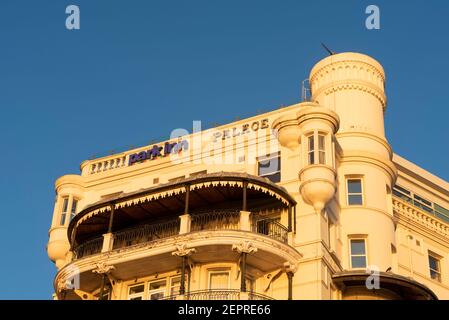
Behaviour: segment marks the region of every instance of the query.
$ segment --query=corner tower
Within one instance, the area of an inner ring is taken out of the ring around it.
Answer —
[[[336,137],[336,157],[338,184],[337,194],[340,210],[341,239],[343,256],[342,265],[344,269],[362,269],[368,266],[375,266],[384,271],[390,268],[395,269],[393,258],[395,251],[395,226],[391,204],[391,191],[396,179],[397,173],[392,160],[392,151],[385,137],[384,122],[384,114],[386,107],[385,82],[385,72],[380,63],[367,55],[356,53],[342,53],[329,56],[316,64],[310,74],[310,81],[312,100],[332,110],[339,116],[340,124]],[[359,262],[355,258],[357,254],[365,255],[365,262]]]

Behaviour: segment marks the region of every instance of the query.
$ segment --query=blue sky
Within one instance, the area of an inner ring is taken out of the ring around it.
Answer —
[[[387,74],[388,109],[386,115],[386,128],[388,139],[396,152],[444,179],[449,181],[449,121],[448,94],[449,50],[447,34],[449,30],[449,2],[445,1],[264,1],[260,0],[126,1],[43,0],[39,1],[1,0],[0,8],[0,165],[3,170],[0,181],[1,206],[0,265],[2,280],[0,299],[50,299],[55,268],[47,257],[45,249],[53,209],[54,193],[53,183],[58,176],[79,172],[79,164],[88,157],[168,137],[173,128],[191,128],[192,120],[202,120],[204,124],[223,123],[300,101],[300,82],[306,78],[314,63],[326,56],[319,42],[324,42],[336,52],[355,51],[369,54],[382,62]],[[81,12],[81,30],[69,31],[65,28],[65,7],[71,4],[79,5]],[[370,4],[379,5],[381,12],[381,30],[370,31],[365,28],[365,7]]]

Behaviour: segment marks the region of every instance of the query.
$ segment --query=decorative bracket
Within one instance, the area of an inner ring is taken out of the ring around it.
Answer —
[[[111,265],[107,265],[105,262],[101,262],[96,264],[96,268],[91,271],[94,273],[99,274],[101,275],[106,274],[106,275],[115,270],[115,267]]]
[[[258,249],[250,242],[248,241],[242,241],[239,245],[235,244],[232,246],[232,250],[235,251],[237,251],[239,253],[245,253],[249,254],[257,252]]]
[[[196,249],[194,248],[187,248],[187,245],[185,244],[186,243],[176,244],[177,250],[171,253],[175,256],[182,257],[187,256],[187,257],[196,252]]]
[[[298,269],[298,265],[294,263],[290,262],[286,262],[283,264],[283,268],[286,273],[292,273],[292,274],[296,273],[297,269]]]

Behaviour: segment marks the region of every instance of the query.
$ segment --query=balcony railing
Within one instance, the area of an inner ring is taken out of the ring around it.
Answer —
[[[237,230],[241,227],[239,226],[240,218],[240,212],[237,210],[223,210],[219,211],[212,211],[204,213],[198,214],[192,214],[191,219],[191,231],[216,230]]]
[[[95,238],[84,243],[78,246],[74,249],[75,256],[78,260],[79,259],[83,257],[93,255],[101,252],[103,243],[103,237],[98,237],[100,238]]]
[[[132,228],[117,232],[114,235],[113,249],[117,249],[127,247],[138,244],[143,243],[151,242],[157,240],[170,237],[179,234],[180,224],[179,219],[175,219],[169,221],[157,224],[145,225]]]
[[[181,227],[179,217],[162,223],[143,225],[119,231],[114,233],[112,239],[112,250],[128,247],[139,244],[148,243],[161,239],[172,237],[180,234]],[[194,232],[212,230],[241,230],[240,221],[241,217],[240,211],[232,210],[219,210],[209,212],[192,214],[190,228],[186,232]],[[252,232],[267,236],[284,243],[288,243],[288,229],[275,219],[261,219],[259,215],[255,215],[252,220]],[[90,240],[74,248],[75,256],[76,259],[96,254],[101,252],[103,247],[103,236]],[[107,244],[104,248],[111,247]]]
[[[276,240],[286,243],[288,242],[288,229],[280,223],[275,219],[265,219],[261,220],[255,217],[253,221],[253,231],[257,233],[266,235]]]
[[[241,294],[240,290],[232,289],[211,289],[207,290],[192,291],[183,295],[174,295],[162,298],[162,300],[241,300]],[[265,295],[253,292],[248,292],[247,296],[249,300],[274,300],[274,299]]]

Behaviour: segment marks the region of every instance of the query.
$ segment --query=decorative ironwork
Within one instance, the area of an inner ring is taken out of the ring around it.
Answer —
[[[280,241],[284,243],[288,243],[288,228],[283,225],[276,219],[266,219],[258,220],[256,216],[253,222],[253,231],[261,234],[266,235],[276,240]]]
[[[180,230],[180,220],[178,218],[160,223],[143,225],[119,231],[114,233],[114,237],[112,250],[128,247],[139,244],[146,243],[178,235]],[[201,213],[193,213],[191,216],[191,232],[200,231],[229,230],[240,230],[240,211],[236,209],[229,209],[227,210],[218,210]],[[288,243],[288,228],[281,224],[278,219],[269,218],[261,219],[260,215],[254,214],[252,224],[252,231],[259,234],[265,235],[283,243]],[[78,246],[74,249],[76,259],[100,253],[103,245],[103,237],[99,237],[88,241]]]
[[[177,235],[179,232],[180,224],[179,219],[175,219],[166,222],[157,224],[145,225],[123,230],[116,233],[114,233],[114,238],[113,249],[123,248],[142,243],[145,243]]]
[[[250,300],[276,300],[272,298],[266,295],[265,295],[258,293],[252,292],[248,292],[249,301]]]
[[[185,296],[187,300],[239,300],[240,298],[239,296],[240,292],[239,290],[225,289],[221,289],[219,290],[211,290],[193,291],[189,293],[188,292]]]
[[[211,289],[205,290],[192,291],[184,295],[184,300],[240,300],[240,294],[241,294],[240,290],[232,289]],[[248,292],[248,299],[251,300],[274,300],[274,299],[265,295],[253,292]],[[173,295],[162,298],[164,300],[177,300],[180,295]]]
[[[92,255],[100,253],[102,249],[103,243],[103,237],[99,237],[88,241],[76,247],[74,250],[76,258],[79,259],[83,257]]]
[[[210,211],[205,213],[197,214],[192,214],[191,221],[191,231],[216,230],[239,230],[240,214],[240,210],[221,210],[219,211]]]

